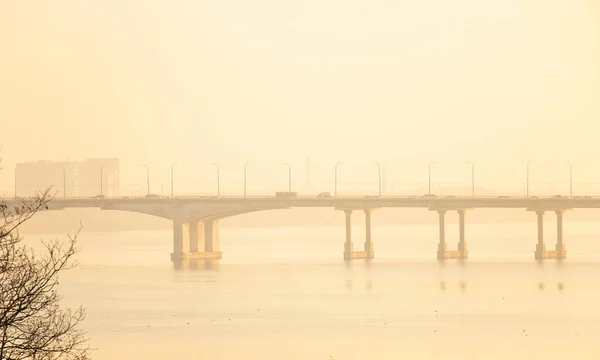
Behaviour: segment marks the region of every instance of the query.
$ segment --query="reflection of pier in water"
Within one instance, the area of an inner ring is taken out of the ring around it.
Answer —
[[[220,265],[218,260],[209,260],[187,259],[189,260],[174,261],[172,262],[173,266],[173,269],[178,270],[218,270]]]
[[[467,282],[465,281],[461,281],[457,282],[458,289],[462,292],[466,291],[467,289]],[[439,289],[443,292],[444,292],[448,289],[449,285],[447,281],[440,281],[439,285]]]
[[[560,292],[564,291],[565,288],[564,283],[559,281],[559,282],[556,283],[556,286],[557,290],[562,291]],[[541,291],[543,291],[547,289],[547,285],[545,282],[542,282],[538,283],[538,289]]]
[[[446,292],[447,291],[449,287],[454,286],[454,284],[450,285],[447,281],[440,281],[439,286],[440,291],[442,292]],[[456,283],[456,284],[462,293],[463,292],[467,290],[467,282],[465,281],[460,281]],[[556,283],[556,289],[562,292],[566,289],[564,283],[560,281]],[[547,284],[544,282],[540,282],[537,284],[537,288],[541,291],[543,291],[547,289]]]

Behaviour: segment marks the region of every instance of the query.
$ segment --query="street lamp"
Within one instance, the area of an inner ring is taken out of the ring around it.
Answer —
[[[246,198],[247,192],[247,167],[252,163],[250,162],[246,162],[244,169],[244,198]]]
[[[144,164],[141,165],[141,166],[146,168],[147,172],[147,195],[151,194],[150,193],[150,186],[149,169],[148,165]]]
[[[473,199],[475,196],[475,178],[474,167],[474,163],[472,162],[468,162],[466,163],[471,165],[471,179],[472,195]]]
[[[526,189],[526,197],[529,198],[529,188],[530,170],[530,164],[534,162],[533,160],[529,160],[527,164],[527,172]]]
[[[66,171],[63,165],[58,165],[61,169],[62,167],[63,175],[63,198],[66,198]]]
[[[174,167],[179,164],[177,163],[172,163],[171,168],[171,197],[174,198]]]
[[[377,165],[378,169],[378,191],[380,197],[382,195],[381,186],[381,166],[379,162],[373,162],[374,165]]]
[[[292,174],[291,165],[288,163],[283,164],[286,165],[288,168],[288,192],[291,192],[292,190]]]
[[[105,165],[100,166],[100,196],[103,196],[103,168],[107,166],[109,164],[103,164]]]
[[[571,161],[566,161],[566,162],[569,166],[569,179],[570,193],[570,197],[573,197],[573,191],[572,174],[572,165]]]
[[[429,163],[428,170],[428,195],[431,196],[431,171],[432,165],[433,165],[437,162],[433,161],[432,161]]]
[[[211,164],[216,167],[217,179],[217,197],[220,197],[220,169],[218,164],[216,163]]]
[[[338,198],[337,197],[337,177],[338,179],[337,172],[338,166],[343,163],[342,161],[338,161],[335,165],[334,170],[334,197]]]

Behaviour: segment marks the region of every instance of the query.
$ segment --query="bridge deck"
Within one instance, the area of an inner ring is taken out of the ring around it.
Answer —
[[[600,208],[600,197],[583,196],[577,197],[452,197],[400,196],[349,196],[327,197],[301,196],[293,198],[277,198],[273,196],[232,197],[200,196],[180,196],[175,198],[165,197],[156,198],[136,197],[87,198],[56,198],[52,200],[52,208],[93,207],[108,207],[112,205],[125,204],[184,205],[214,205],[221,204],[257,206],[263,208],[302,207],[366,208],[384,208],[382,207],[451,209],[462,208],[500,208],[551,209]],[[15,203],[19,199],[7,199],[6,201],[9,205]]]

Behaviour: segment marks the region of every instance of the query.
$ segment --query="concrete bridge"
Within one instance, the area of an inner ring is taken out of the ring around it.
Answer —
[[[465,238],[465,218],[467,211],[479,208],[495,208],[522,209],[536,214],[538,233],[534,256],[537,260],[566,258],[566,249],[563,237],[563,213],[568,210],[582,208],[600,208],[600,197],[581,196],[577,197],[507,197],[439,197],[427,196],[353,196],[321,197],[310,196],[278,197],[214,197],[184,196],[172,198],[160,197],[76,198],[55,198],[49,203],[48,210],[59,210],[67,208],[99,208],[103,210],[130,211],[173,220],[173,252],[170,259],[177,261],[192,259],[206,260],[221,259],[222,255],[219,245],[219,235],[218,220],[225,218],[251,212],[298,207],[322,207],[333,208],[345,213],[345,226],[346,232],[343,256],[345,260],[374,258],[374,248],[371,233],[371,217],[374,210],[381,208],[423,208],[439,213],[439,240],[437,251],[437,260],[458,259],[468,259],[467,242]],[[351,215],[353,211],[364,211],[366,222],[366,239],[363,251],[355,251],[352,239]],[[459,215],[459,241],[455,250],[449,250],[445,238],[445,214],[450,211],[457,211]],[[543,219],[546,212],[556,213],[557,221],[557,242],[554,250],[546,250],[543,231]],[[7,206],[15,205],[20,199],[7,200]]]

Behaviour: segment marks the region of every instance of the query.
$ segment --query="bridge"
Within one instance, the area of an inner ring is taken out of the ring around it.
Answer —
[[[450,259],[468,259],[468,250],[465,235],[465,218],[467,211],[479,208],[489,208],[522,209],[535,213],[537,220],[537,242],[534,252],[535,260],[554,259],[565,259],[567,252],[563,237],[563,215],[565,211],[573,209],[600,209],[600,197],[583,196],[573,197],[556,196],[552,197],[462,197],[425,195],[421,196],[256,196],[235,197],[215,196],[137,197],[54,198],[48,205],[48,210],[59,210],[69,208],[99,208],[103,210],[126,211],[141,213],[172,220],[173,224],[173,252],[170,257],[174,261],[193,260],[214,260],[223,258],[219,243],[218,220],[250,212],[301,207],[331,208],[345,212],[345,228],[346,232],[343,255],[344,260],[363,259],[373,259],[375,254],[371,232],[371,217],[374,210],[382,208],[424,208],[438,213],[439,221],[439,241],[437,249],[437,259],[442,261]],[[366,238],[363,251],[355,251],[352,239],[352,230],[351,217],[353,211],[364,211],[366,223]],[[445,214],[450,211],[457,211],[459,216],[459,241],[455,250],[449,250],[445,238]],[[546,250],[543,231],[543,221],[545,212],[554,212],[557,218],[557,242],[554,250]],[[14,206],[20,201],[16,198],[5,201],[8,206]]]

